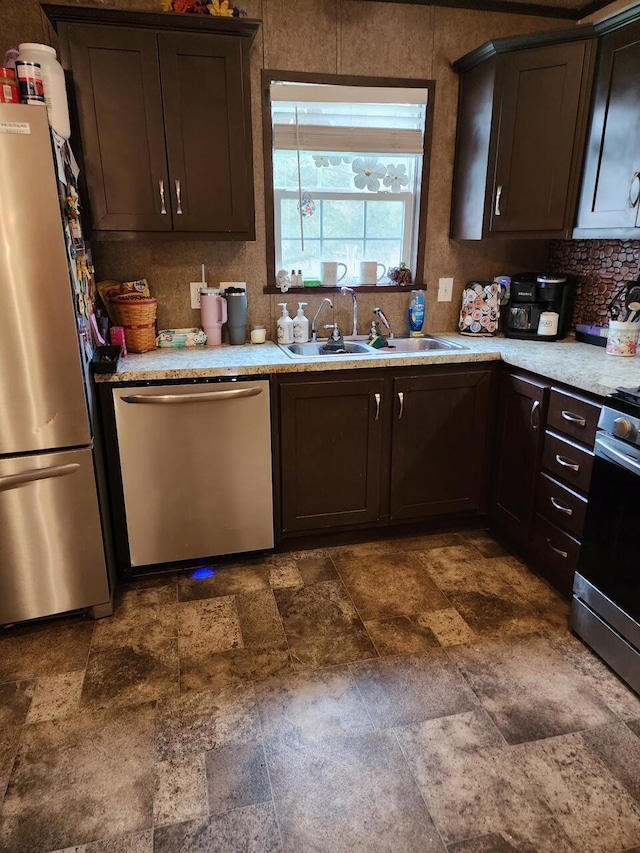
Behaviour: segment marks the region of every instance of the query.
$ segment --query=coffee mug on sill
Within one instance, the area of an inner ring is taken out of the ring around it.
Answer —
[[[360,274],[360,284],[369,285],[375,285],[383,278],[386,273],[386,266],[381,263],[373,261],[362,261],[359,266]],[[382,267],[382,272],[378,276],[378,268]]]
[[[336,287],[341,280],[345,278],[348,270],[345,263],[331,261],[333,262],[321,262],[321,280],[323,286],[332,287]],[[344,271],[340,277],[338,277],[338,267],[343,267]]]

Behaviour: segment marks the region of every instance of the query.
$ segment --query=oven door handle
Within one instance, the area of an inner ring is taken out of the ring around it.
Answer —
[[[635,474],[640,475],[640,460],[618,449],[606,436],[597,435],[595,444],[597,455]]]

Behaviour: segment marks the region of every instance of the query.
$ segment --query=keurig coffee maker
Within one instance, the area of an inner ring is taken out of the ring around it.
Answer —
[[[507,323],[505,332],[507,337],[525,340],[537,340],[556,341],[564,338],[568,332],[573,296],[573,283],[567,275],[547,275],[536,273],[525,273],[512,276],[510,303],[505,309],[507,313]]]

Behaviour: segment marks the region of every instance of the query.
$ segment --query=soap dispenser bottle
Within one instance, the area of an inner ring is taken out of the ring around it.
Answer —
[[[293,321],[293,338],[296,343],[307,343],[309,340],[309,321],[304,312],[304,307],[306,307],[307,303],[299,302],[299,307],[296,316]]]
[[[277,303],[282,309],[282,315],[277,322],[277,339],[279,344],[290,344],[294,342],[293,321],[289,315],[287,303]]]

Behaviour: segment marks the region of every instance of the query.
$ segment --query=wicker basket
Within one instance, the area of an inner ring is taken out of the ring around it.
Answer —
[[[124,326],[127,351],[135,353],[143,353],[156,349],[156,325],[157,299],[131,294],[114,297],[110,302],[119,325]]]

